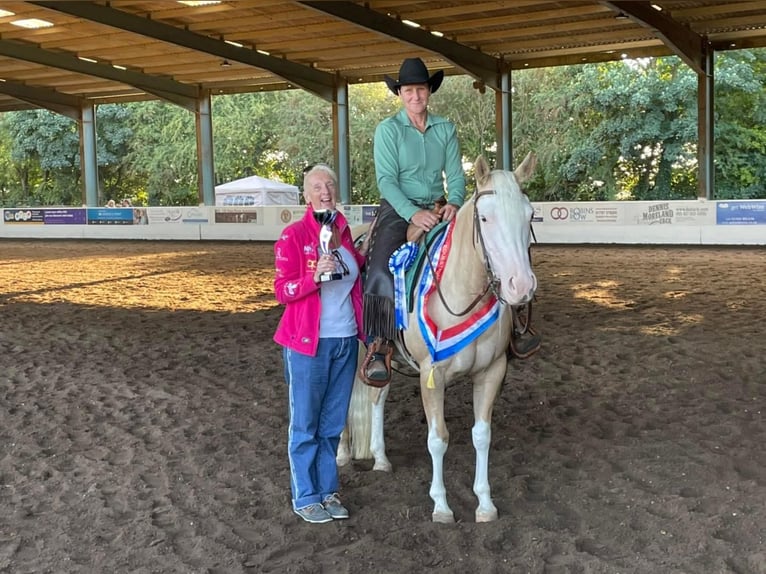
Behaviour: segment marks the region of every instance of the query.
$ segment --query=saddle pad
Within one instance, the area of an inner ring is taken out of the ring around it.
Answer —
[[[412,312],[414,308],[415,296],[417,290],[415,287],[417,280],[426,261],[425,256],[432,248],[436,240],[446,233],[449,222],[440,222],[430,231],[425,234],[419,244],[419,248],[418,253],[414,262],[407,271],[405,278],[406,282],[407,303],[408,312]]]

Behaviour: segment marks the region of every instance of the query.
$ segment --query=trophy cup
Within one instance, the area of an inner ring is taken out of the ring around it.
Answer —
[[[331,252],[330,246],[333,234],[332,229],[332,224],[337,216],[337,211],[328,209],[316,210],[313,213],[315,219],[320,226],[319,239],[319,256],[330,254]],[[342,273],[334,272],[325,272],[320,275],[320,282],[324,282],[338,280],[343,277]]]

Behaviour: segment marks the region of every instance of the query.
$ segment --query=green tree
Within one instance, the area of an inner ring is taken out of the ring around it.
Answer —
[[[145,181],[147,200],[149,205],[196,205],[199,201],[197,181],[196,136],[195,119],[193,114],[183,108],[159,101],[126,104],[130,110],[130,126],[133,133],[125,159],[125,169],[131,178]]]
[[[457,128],[463,154],[468,161],[472,162],[478,155],[482,154],[492,163],[496,154],[495,119],[495,98],[494,93],[491,89],[477,88],[473,79],[468,76],[451,76],[445,78],[443,83],[437,94],[432,97],[430,106],[434,113],[447,117],[454,122]]]
[[[213,107],[214,158],[217,184],[256,174],[268,177],[274,176],[280,169],[272,157],[271,152],[275,144],[274,109],[281,94],[273,92],[262,94],[242,94],[213,97]]]
[[[720,53],[716,59],[715,109],[717,118],[722,118],[715,126],[715,189],[716,199],[766,198],[766,50],[740,50],[742,51]]]
[[[81,192],[79,184],[79,136],[76,122],[64,116],[44,110],[25,111],[9,113],[5,120],[6,127],[13,142],[11,148],[11,160],[14,164],[23,203],[32,205],[76,204],[81,202]]]
[[[126,198],[131,200],[134,205],[146,204],[146,191],[144,183],[144,178],[131,172],[126,158],[129,153],[134,134],[132,123],[133,108],[124,105],[110,104],[98,106],[96,111],[97,151],[97,156],[100,190],[100,202],[104,203],[110,199],[117,201]]]
[[[514,151],[534,149],[540,158],[537,175],[528,187],[534,200],[554,200],[696,198],[698,185],[696,96],[697,80],[695,74],[675,57],[520,71],[513,74]],[[766,197],[763,182],[766,175],[766,155],[764,151],[766,108],[764,59],[766,50],[742,51],[720,53],[716,59],[715,192],[717,198]]]
[[[373,147],[374,132],[379,122],[398,111],[399,107],[398,99],[391,93],[383,82],[368,84],[360,84],[351,86],[349,93],[350,121],[350,146],[352,190],[351,197],[353,203],[364,204],[377,204],[380,199],[374,166]]]

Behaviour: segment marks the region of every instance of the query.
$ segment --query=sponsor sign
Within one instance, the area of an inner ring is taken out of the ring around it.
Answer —
[[[90,225],[132,225],[134,222],[134,217],[133,208],[87,208],[87,223]]]
[[[215,208],[215,223],[223,223],[262,224],[262,215],[259,216],[260,209],[246,208]]]
[[[716,224],[721,225],[766,225],[766,201],[752,201],[741,201],[717,202],[716,220]]]
[[[3,210],[3,222],[9,224],[45,224],[50,225],[73,224],[86,224],[86,210],[83,208],[37,208],[35,209],[7,209]]]

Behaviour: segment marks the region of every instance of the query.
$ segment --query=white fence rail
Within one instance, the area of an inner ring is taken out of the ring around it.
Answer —
[[[536,237],[539,243],[596,244],[757,245],[766,245],[766,200],[700,201],[587,202],[536,202],[533,222]],[[299,206],[228,207],[199,206],[195,207],[101,208],[24,208],[2,209],[1,238],[23,238],[181,240],[237,240],[275,241],[286,225],[302,216],[305,208]],[[344,212],[352,225],[370,222],[377,206],[343,205]]]

